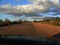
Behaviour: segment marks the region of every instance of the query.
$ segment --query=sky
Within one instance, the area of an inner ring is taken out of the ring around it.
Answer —
[[[60,3],[59,0],[0,0],[0,19],[6,20],[5,19],[10,19],[10,20],[18,20],[18,19],[22,19],[23,20],[23,19],[28,19],[28,20],[37,19],[39,20],[42,17],[43,18],[43,17],[57,17],[57,16],[60,17]],[[40,17],[40,18],[39,17]],[[39,19],[38,18],[39,18]]]
[[[8,4],[17,5],[29,4],[31,3],[27,1],[29,0],[1,0],[0,3],[1,1],[0,5],[4,4]]]

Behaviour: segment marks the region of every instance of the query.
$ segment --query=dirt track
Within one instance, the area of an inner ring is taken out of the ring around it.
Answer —
[[[18,24],[9,26],[3,27],[0,28],[0,34],[11,35],[23,35],[36,36],[43,37],[56,35],[56,34],[60,33],[60,27],[50,25],[46,24],[36,23],[25,23],[23,24]]]
[[[60,27],[47,24],[35,23],[33,23],[34,26],[36,30],[39,34],[40,35],[44,37],[47,36],[53,36],[57,34],[60,34]]]

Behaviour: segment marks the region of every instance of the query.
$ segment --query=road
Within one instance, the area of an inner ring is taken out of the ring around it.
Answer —
[[[48,25],[49,24],[36,23],[25,23],[21,24],[17,24],[9,26],[4,27],[0,27],[0,35],[3,35],[1,34],[6,35],[25,35],[35,37],[43,37],[52,36],[57,34],[60,33],[60,27],[56,26]]]
[[[39,34],[40,35],[43,37],[48,36],[48,37],[51,36],[49,37],[56,35],[56,34],[60,34],[60,27],[47,24],[37,23],[33,23],[34,26],[36,30]]]
[[[32,23],[25,23],[21,24],[17,24],[9,26],[3,27],[0,28],[0,35],[22,35],[33,36],[37,36],[39,34],[37,33],[36,32],[36,31]]]

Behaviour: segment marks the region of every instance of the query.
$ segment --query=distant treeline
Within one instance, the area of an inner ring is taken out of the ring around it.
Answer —
[[[60,26],[60,17],[50,17],[48,18],[44,18],[43,20],[39,21],[34,20],[34,22],[43,23],[49,24],[57,26]]]
[[[4,22],[1,18],[0,21],[0,27],[11,25],[18,24],[27,23],[25,22],[29,22],[31,21],[23,20],[25,21],[21,20],[15,21],[10,21],[9,19],[5,19]]]
[[[52,18],[44,18],[42,21],[38,21],[34,20],[33,22],[43,23],[47,23],[48,24],[60,26],[60,17],[54,17]],[[21,24],[26,22],[30,22],[32,21],[23,20],[25,21],[21,20],[15,21],[11,21],[7,19],[3,21],[4,20],[0,19],[0,27],[5,26],[16,24]]]
[[[58,26],[60,26],[60,17],[54,17],[50,18],[45,18],[41,21],[35,21],[33,22],[38,22],[50,24]]]
[[[18,24],[22,24],[23,22],[27,22],[29,21],[24,21],[20,20],[16,21],[11,21],[7,19],[3,21],[4,20],[0,19],[0,27],[11,25]]]

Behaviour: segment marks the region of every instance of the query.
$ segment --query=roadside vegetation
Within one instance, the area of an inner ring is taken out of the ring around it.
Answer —
[[[24,20],[12,21],[8,20],[10,19],[5,19],[4,22],[1,18],[0,20],[0,27],[12,25],[16,24],[20,24],[30,22],[30,21],[25,20],[23,21]]]
[[[0,27],[12,25],[17,24],[22,24],[24,22],[21,20],[15,21],[11,21],[7,19],[3,21],[1,18],[0,23]]]
[[[60,26],[60,17],[55,17],[53,18],[46,18],[48,19],[44,18],[42,21],[38,21],[34,20],[33,22],[34,22],[37,23],[35,22],[40,23],[44,23],[53,25],[58,26]],[[28,22],[29,22],[31,21],[23,20],[25,21],[20,20],[16,21],[11,21],[7,19],[4,20],[4,22],[1,18],[0,21],[0,27],[12,25],[16,24],[20,24]]]
[[[36,21],[36,20],[33,22],[37,22],[49,24],[57,26],[60,26],[60,17],[55,17],[46,19],[45,18],[41,21]]]
[[[44,19],[42,22],[54,25],[59,26],[60,26],[60,18],[58,17],[54,17],[56,18]]]

